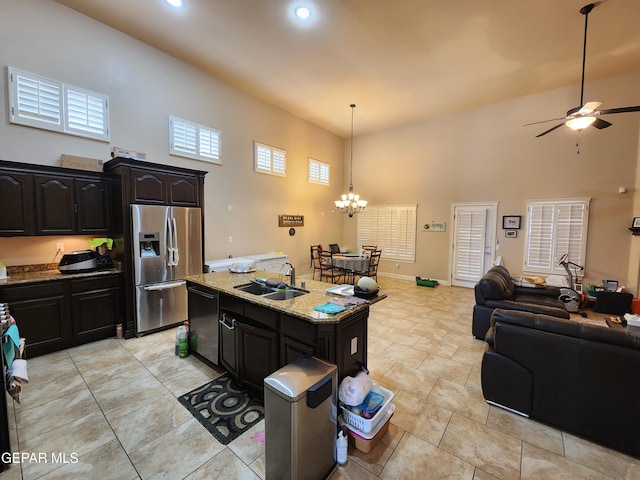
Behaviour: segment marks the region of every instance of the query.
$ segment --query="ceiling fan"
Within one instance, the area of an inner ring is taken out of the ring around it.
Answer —
[[[632,106],[615,108],[604,110],[597,110],[603,102],[591,102],[583,103],[587,34],[588,16],[595,6],[603,2],[597,2],[586,5],[580,9],[580,13],[585,16],[584,41],[583,46],[582,69],[580,101],[580,106],[575,107],[567,111],[566,117],[557,118],[526,124],[525,126],[538,124],[553,121],[563,120],[564,121],[539,134],[535,137],[541,137],[551,132],[564,125],[576,131],[580,131],[592,125],[596,128],[603,129],[613,125],[599,116],[620,113],[635,112],[640,111],[640,106]]]

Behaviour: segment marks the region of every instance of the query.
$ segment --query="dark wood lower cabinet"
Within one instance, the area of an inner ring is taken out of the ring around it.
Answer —
[[[220,365],[236,378],[259,392],[263,391],[263,382],[265,378],[280,368],[304,356],[311,355],[337,365],[339,382],[346,376],[355,376],[367,362],[367,341],[368,309],[360,310],[336,324],[314,323],[220,292],[219,297],[220,312],[219,339]],[[199,288],[206,287],[199,284]]]
[[[71,345],[72,331],[70,316],[69,298],[65,291],[65,281],[60,281],[46,282],[2,288],[3,300],[9,304],[10,311],[17,323],[21,337],[26,338],[26,357],[30,358],[67,348]]]
[[[278,368],[278,332],[266,329],[257,325],[252,325],[242,322],[236,321],[236,329],[238,354],[237,375],[243,382],[257,390],[262,390],[264,378],[275,372]]]
[[[96,278],[72,281],[71,306],[72,304],[73,332],[72,343],[77,345],[115,336],[115,325],[122,322],[122,290],[118,277],[96,277]]]
[[[122,297],[121,274],[95,276],[7,286],[0,289],[0,300],[9,304],[10,310],[17,323],[21,337],[26,338],[26,357],[31,358],[89,342],[115,336],[115,325],[122,322]]]

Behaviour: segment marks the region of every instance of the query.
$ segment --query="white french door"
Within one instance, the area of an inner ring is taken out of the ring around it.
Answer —
[[[452,204],[452,211],[453,237],[451,255],[451,285],[472,288],[482,276],[492,265],[495,253],[496,235],[497,201],[492,203],[476,203]]]

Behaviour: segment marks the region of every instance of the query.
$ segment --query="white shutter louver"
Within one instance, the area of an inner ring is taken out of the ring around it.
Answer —
[[[254,172],[263,173],[281,176],[286,176],[286,151],[257,142],[254,141]]]
[[[482,272],[485,238],[486,212],[483,210],[474,211],[471,210],[458,212],[456,220],[457,224],[456,252],[455,265],[456,276],[462,279],[474,280],[482,276]]]
[[[108,135],[107,126],[108,122],[107,107],[107,97],[76,89],[66,88],[66,130],[75,132],[81,135],[108,140]]]
[[[330,185],[330,167],[328,164],[315,160],[311,158],[308,158],[308,181],[311,183],[315,183],[325,185]]]
[[[417,208],[414,204],[407,206],[369,206],[362,212],[358,213],[357,219],[358,245],[368,244],[375,245],[382,250],[382,258],[386,260],[394,260],[406,262],[415,262]]]
[[[215,129],[208,127],[174,116],[170,116],[170,154],[200,160],[221,164],[221,132]]]
[[[530,202],[528,206],[527,238],[526,246],[525,269],[534,272],[565,275],[565,269],[558,264],[558,259],[566,252],[570,261],[583,265],[585,261],[587,224],[589,199]]]
[[[17,69],[8,66],[9,105],[10,123],[25,125],[45,130],[53,131],[105,141],[109,141],[109,129],[108,96],[70,85]]]

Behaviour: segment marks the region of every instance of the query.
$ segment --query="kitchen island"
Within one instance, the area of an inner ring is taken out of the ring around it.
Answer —
[[[339,382],[346,376],[355,375],[367,361],[367,323],[369,312],[369,303],[351,306],[339,313],[332,314],[315,311],[314,307],[325,304],[334,297],[327,293],[327,289],[335,285],[312,280],[305,280],[305,293],[297,297],[278,300],[236,288],[251,285],[254,280],[274,277],[273,273],[262,271],[246,273],[217,272],[187,277],[188,284],[218,295],[219,312],[217,316],[219,320],[218,332],[219,364],[249,387],[262,391],[264,378],[285,365],[305,355],[312,355],[337,365]],[[386,295],[378,295],[373,301],[381,300]],[[296,288],[301,289],[299,280]]]

